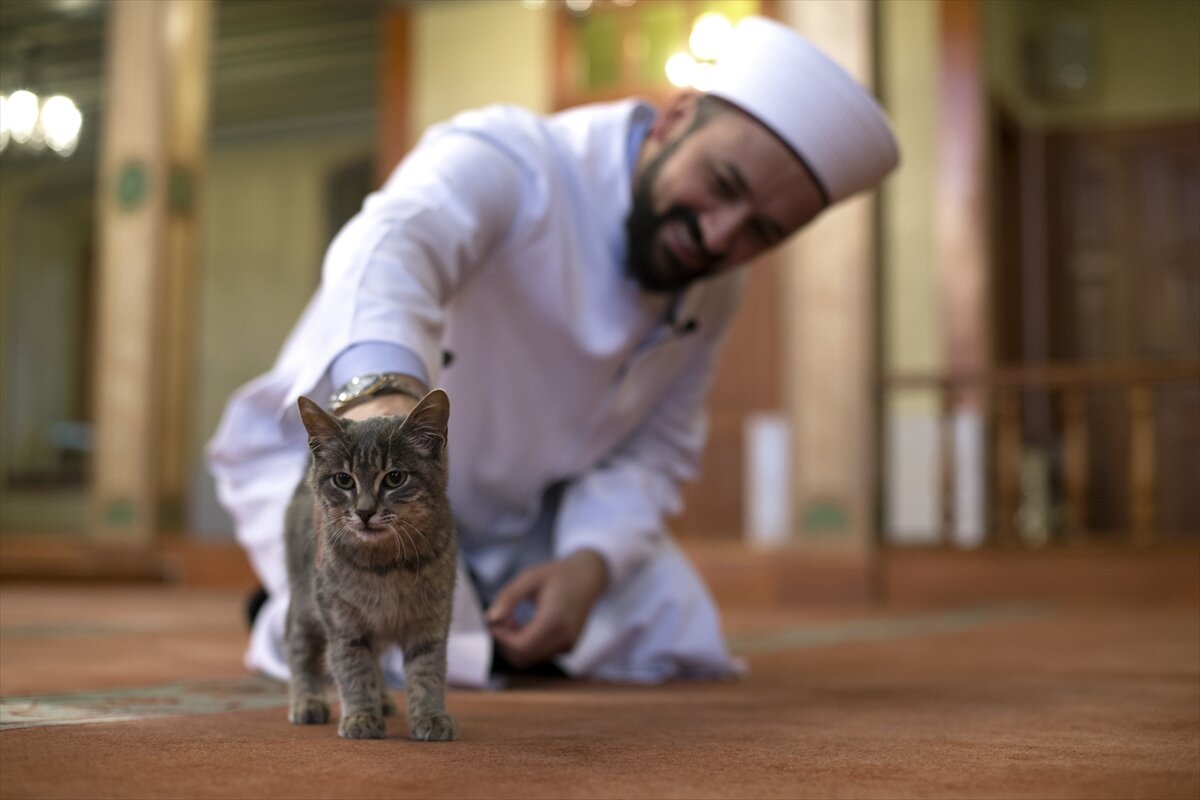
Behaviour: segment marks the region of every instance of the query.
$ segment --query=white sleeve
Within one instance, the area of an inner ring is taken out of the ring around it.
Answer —
[[[493,138],[445,127],[431,135],[401,164],[382,190],[369,198],[361,212],[340,232],[329,249],[324,266],[321,304],[333,318],[341,319],[341,329],[330,332],[342,349],[361,342],[384,342],[406,348],[419,358],[434,386],[440,371],[443,310],[456,288],[501,247],[523,214],[534,213],[528,200],[535,182],[530,169]]]
[[[632,436],[610,457],[568,485],[563,496],[556,521],[555,555],[561,558],[583,549],[594,549],[605,559],[614,586],[629,576],[653,554],[666,533],[664,517],[678,513],[682,507],[679,485],[696,477],[707,434],[707,415],[704,407],[725,330],[719,330],[694,353],[664,399]]]

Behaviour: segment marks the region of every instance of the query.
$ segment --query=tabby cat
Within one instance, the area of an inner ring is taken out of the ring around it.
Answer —
[[[326,657],[342,703],[338,736],[354,739],[382,738],[386,735],[385,716],[397,711],[380,672],[379,655],[388,644],[397,643],[404,655],[408,721],[411,737],[425,741],[455,740],[458,725],[444,705],[448,631],[456,571],[456,546],[453,522],[446,493],[447,470],[445,449],[449,403],[446,393],[436,388],[425,396],[407,417],[378,417],[356,422],[331,416],[305,396],[297,401],[308,436],[311,460],[307,477],[297,488],[286,516],[286,547],[291,596],[286,635],[290,668],[289,719],[293,724],[324,724],[330,717],[325,695]]]

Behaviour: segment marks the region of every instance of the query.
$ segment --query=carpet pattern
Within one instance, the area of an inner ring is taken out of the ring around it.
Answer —
[[[90,724],[286,707],[287,698],[286,686],[263,676],[231,679],[191,681],[90,692],[0,697],[0,731],[41,726]],[[868,641],[893,641],[898,639],[960,632],[978,627],[1028,619],[1048,613],[1047,609],[1025,608],[981,607],[942,612],[882,617],[805,626],[730,638],[730,647],[739,657]],[[160,625],[83,624],[0,626],[0,640],[90,637],[120,634],[162,632]]]
[[[0,731],[33,727],[121,722],[163,717],[221,713],[284,707],[288,701],[284,684],[264,678],[247,677],[240,679],[177,682],[164,685],[92,692],[21,696],[0,698]]]
[[[8,585],[0,591],[0,798],[377,798],[840,797],[887,798],[1187,798],[1200,797],[1200,609],[1191,593],[1183,603],[1025,602],[899,608],[727,607],[725,616],[731,644],[751,662],[745,680],[632,687],[557,681],[528,683],[502,692],[451,691],[447,703],[463,729],[458,743],[429,745],[410,741],[403,718],[389,719],[388,740],[367,742],[340,741],[333,726],[291,726],[285,719],[283,685],[246,675],[240,664],[245,638],[240,617],[242,593],[160,588],[70,588]]]

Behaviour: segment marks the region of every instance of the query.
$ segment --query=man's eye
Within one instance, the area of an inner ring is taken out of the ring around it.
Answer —
[[[349,473],[340,472],[333,475],[331,479],[334,485],[338,488],[344,490],[350,490],[355,487],[355,483],[354,479]]]
[[[733,187],[727,180],[717,173],[713,173],[713,183],[716,190],[723,198],[732,198],[735,194]]]
[[[394,470],[389,472],[385,475],[383,483],[386,488],[393,489],[398,488],[406,483],[408,479],[408,473],[398,470]]]

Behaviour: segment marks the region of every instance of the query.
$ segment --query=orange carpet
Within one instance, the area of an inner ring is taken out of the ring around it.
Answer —
[[[0,589],[0,798],[415,797],[471,798],[674,797],[1189,798],[1200,797],[1200,613],[1192,585],[1153,602],[1105,595],[1054,600],[1038,598],[889,606],[727,606],[727,629],[734,647],[749,659],[753,672],[743,681],[640,688],[542,682],[498,692],[452,692],[448,704],[461,723],[462,739],[452,744],[419,744],[406,739],[403,720],[393,720],[387,741],[339,741],[333,726],[295,727],[284,721],[284,687],[242,672],[241,592],[155,587],[61,587],[9,584]],[[1194,581],[1200,572],[1185,564],[1178,580]]]

